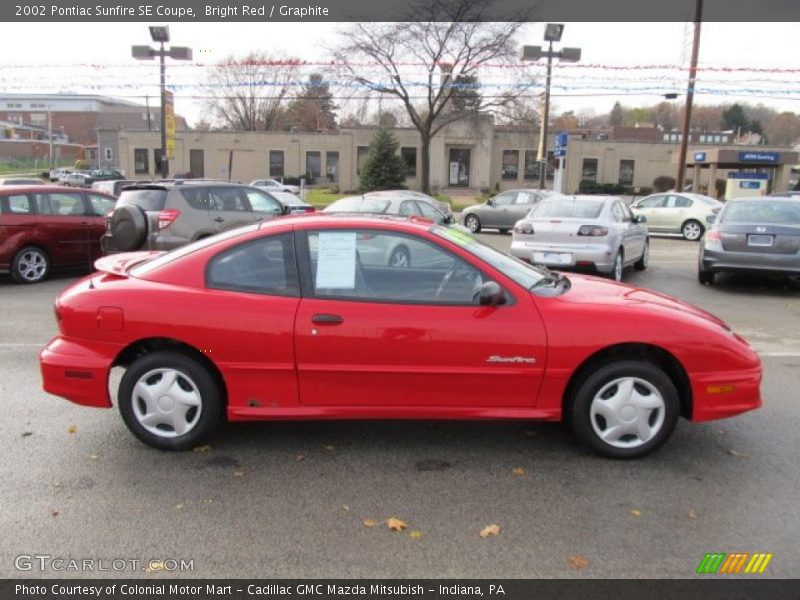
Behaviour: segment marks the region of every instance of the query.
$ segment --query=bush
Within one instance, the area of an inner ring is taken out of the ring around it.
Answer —
[[[665,192],[674,189],[676,184],[676,178],[669,176],[665,176],[661,175],[663,176],[656,177],[653,182],[653,192],[658,193]]]

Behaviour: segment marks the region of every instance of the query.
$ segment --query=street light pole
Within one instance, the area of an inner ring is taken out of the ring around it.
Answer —
[[[545,189],[548,163],[547,146],[548,128],[550,104],[550,92],[552,73],[552,62],[554,58],[569,62],[576,62],[580,60],[581,54],[581,48],[564,48],[560,51],[553,51],[553,42],[559,42],[563,32],[564,24],[559,24],[550,23],[546,26],[544,38],[549,44],[547,51],[543,51],[541,46],[523,46],[522,61],[537,61],[543,57],[547,57],[547,64],[544,106],[538,148],[538,154],[537,158],[540,162],[539,183],[539,189]]]
[[[165,65],[165,61],[164,40],[160,44],[160,49],[158,53],[160,58],[160,99],[161,107],[160,111],[161,155],[161,177],[165,180],[168,176],[169,168],[167,154],[166,107],[166,88]]]
[[[694,31],[692,52],[686,101],[683,127],[678,162],[678,170],[676,180],[676,191],[682,192],[684,185],[684,179],[688,146],[693,99],[696,81],[702,14],[702,0],[696,0],[694,23]]]

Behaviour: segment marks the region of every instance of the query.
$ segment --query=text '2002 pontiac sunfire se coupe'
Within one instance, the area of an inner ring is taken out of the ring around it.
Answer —
[[[159,449],[184,450],[206,441],[222,417],[232,420],[345,419],[507,419],[565,421],[584,445],[604,455],[622,458],[642,456],[659,447],[671,434],[680,415],[695,422],[727,417],[760,407],[761,362],[755,352],[720,319],[669,296],[586,275],[565,276],[518,260],[482,244],[463,231],[436,225],[426,219],[343,215],[288,217],[225,232],[167,253],[119,254],[99,259],[96,272],[73,285],[56,298],[55,311],[60,332],[40,354],[45,391],[86,406],[111,407],[110,374],[112,367],[125,367],[116,400],[126,426],[142,441]],[[392,265],[388,248],[405,248],[411,261]]]

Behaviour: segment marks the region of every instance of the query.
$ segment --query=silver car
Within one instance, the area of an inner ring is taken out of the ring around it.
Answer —
[[[468,207],[463,212],[463,223],[471,232],[476,233],[485,228],[497,228],[502,233],[506,233],[511,230],[516,222],[524,217],[537,203],[546,198],[561,195],[551,191],[534,189],[518,189],[503,192],[489,199],[485,203]]]
[[[633,265],[639,271],[647,268],[649,257],[649,240],[644,217],[634,216],[622,199],[608,196],[561,196],[543,200],[523,219],[514,226],[511,248],[511,254],[529,262],[559,269],[574,268],[584,268],[610,275],[614,280],[621,281],[625,266]]]
[[[717,217],[711,219],[713,223],[702,240],[699,258],[698,278],[700,283],[712,285],[718,272],[760,273],[800,277],[800,198],[753,197],[749,198],[737,198],[729,200]]]
[[[364,195],[368,197],[383,198],[399,197],[404,198],[415,198],[437,207],[446,215],[452,215],[451,205],[447,202],[439,200],[422,192],[411,190],[383,190],[379,191],[369,192]]]
[[[300,189],[298,186],[286,184],[273,179],[258,179],[253,181],[248,185],[259,188],[269,192],[283,192],[295,194],[299,193]]]
[[[701,238],[705,230],[708,216],[718,213],[722,207],[723,203],[711,197],[698,194],[688,193],[666,192],[645,197],[633,202],[631,206],[634,214],[646,216],[647,222],[647,228],[652,233],[681,233],[686,240],[696,241]]]

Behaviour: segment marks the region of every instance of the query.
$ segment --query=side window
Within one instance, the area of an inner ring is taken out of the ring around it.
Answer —
[[[410,200],[401,202],[399,209],[399,214],[405,216],[411,216],[420,214],[415,202]]]
[[[429,204],[422,202],[418,201],[416,203],[421,214],[425,217],[433,220],[437,223],[440,224],[444,222],[444,214]]]
[[[26,195],[9,195],[0,198],[0,211],[4,214],[10,214],[15,215],[34,214],[33,206],[30,198]]]
[[[37,199],[40,214],[47,214],[65,216],[72,216],[76,217],[85,216],[86,211],[80,194],[64,193],[50,193],[37,195]]]
[[[493,202],[494,206],[505,206],[510,205],[513,199],[513,194],[500,194],[494,198]]]
[[[665,200],[665,196],[655,196],[650,198],[647,198],[639,202],[638,207],[641,208],[655,208],[662,207]]]
[[[532,194],[525,192],[518,192],[514,201],[514,205],[524,205],[531,204],[536,200]]]
[[[670,195],[666,197],[665,207],[668,208],[675,208],[677,204],[676,205],[678,197],[674,195]]]
[[[688,198],[680,196],[676,196],[675,199],[675,207],[680,208],[687,208],[693,205],[693,201]]]
[[[105,216],[114,209],[115,203],[114,201],[108,198],[94,194],[89,194],[88,197],[94,215],[99,216]]]
[[[624,204],[620,204],[622,210],[624,214],[624,216],[623,220],[627,222],[632,222],[634,218],[634,216],[629,206],[623,203]]]
[[[624,213],[619,203],[618,202],[614,202],[611,209],[613,218],[617,222],[622,222],[624,219]]]
[[[181,188],[180,192],[192,208],[199,210],[210,210],[210,198],[209,189],[202,187],[195,187],[187,186]]]
[[[299,294],[299,286],[297,278],[292,234],[283,234],[245,243],[225,251],[213,257],[209,262],[206,269],[206,287],[214,289],[248,292],[270,295],[295,296]]]
[[[283,211],[282,206],[279,202],[267,194],[254,190],[247,190],[245,193],[253,211],[258,212],[274,214],[282,214]]]
[[[471,305],[477,302],[476,296],[484,279],[479,271],[464,261],[428,241],[409,235],[402,235],[383,231],[337,230],[309,233],[308,240],[311,263],[311,275],[314,294],[318,296],[379,302],[414,304],[452,304]]]
[[[210,210],[218,211],[243,212],[248,210],[243,197],[238,188],[213,188],[210,194]]]

